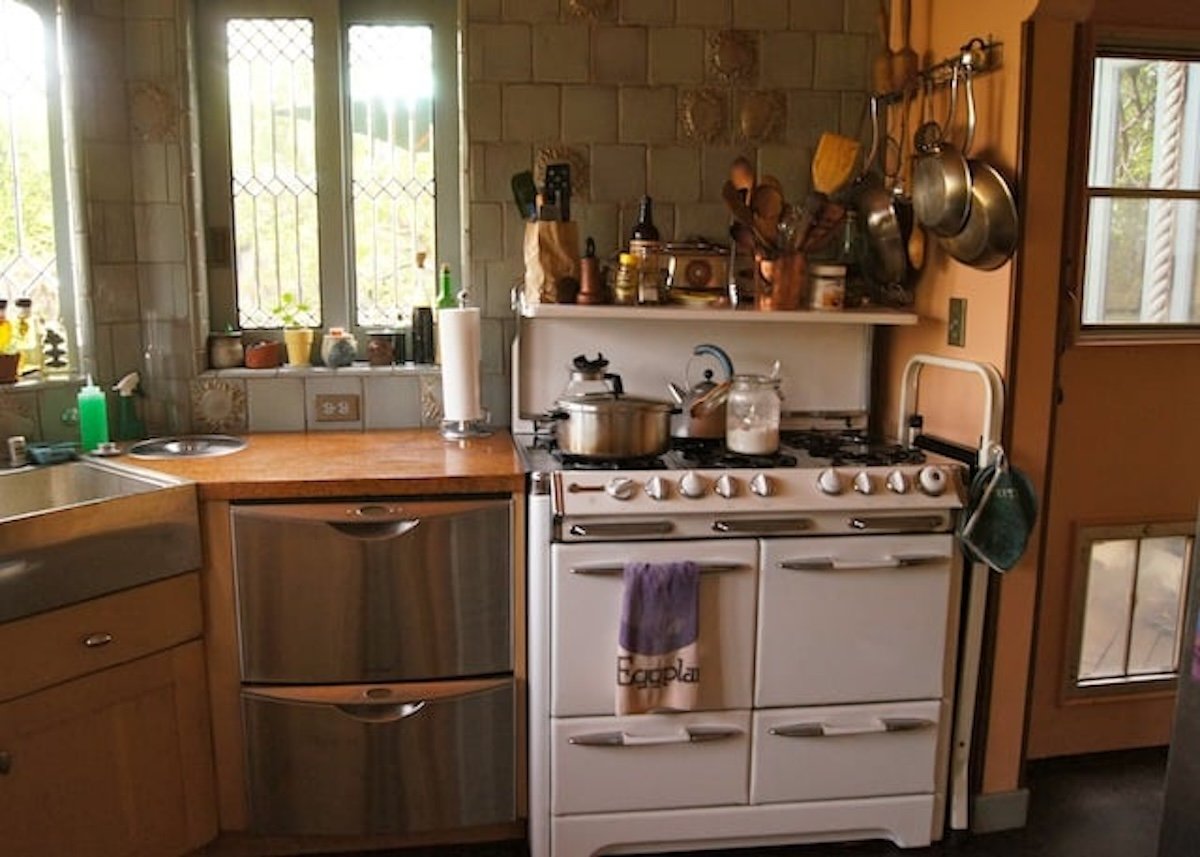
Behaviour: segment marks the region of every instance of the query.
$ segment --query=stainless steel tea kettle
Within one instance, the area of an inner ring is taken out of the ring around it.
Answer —
[[[725,435],[726,410],[723,397],[711,395],[716,387],[727,386],[734,373],[732,362],[727,353],[720,347],[712,344],[699,344],[693,350],[693,356],[709,355],[718,362],[725,377],[719,382],[713,380],[714,372],[710,369],[705,369],[703,379],[689,388],[669,381],[667,387],[673,401],[682,411],[671,418],[671,436],[675,438],[714,439],[723,439]],[[699,402],[699,407],[692,408]]]

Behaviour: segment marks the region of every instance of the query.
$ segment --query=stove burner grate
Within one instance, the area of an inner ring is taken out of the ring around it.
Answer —
[[[617,458],[591,457],[567,454],[555,447],[551,451],[552,457],[566,469],[573,470],[663,470],[668,469],[668,465],[658,456],[647,456],[628,458]]]
[[[762,455],[748,455],[728,450],[720,443],[703,445],[692,443],[683,444],[676,442],[672,445],[680,461],[688,467],[731,469],[738,468],[752,468],[759,469],[796,467],[798,462],[795,456],[784,452]]]
[[[790,431],[783,433],[783,440],[788,445],[803,449],[816,458],[827,458],[834,466],[847,465],[874,466],[921,463],[926,459],[922,451],[897,444],[876,441],[859,431],[830,432],[826,431]]]

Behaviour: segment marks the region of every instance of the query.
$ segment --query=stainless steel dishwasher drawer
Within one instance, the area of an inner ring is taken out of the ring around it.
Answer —
[[[505,498],[453,501],[385,501],[234,506],[232,516],[243,682],[253,683],[329,684],[346,682],[411,681],[495,674],[512,671],[511,604],[512,591],[511,502]]]
[[[397,685],[351,688],[243,688],[242,703],[248,750],[248,779],[253,831],[266,835],[346,835],[419,832],[511,822],[516,818],[515,779],[514,692],[511,678],[431,683],[408,689]]]

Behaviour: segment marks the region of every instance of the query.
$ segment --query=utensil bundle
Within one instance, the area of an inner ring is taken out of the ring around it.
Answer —
[[[783,255],[811,252],[824,246],[845,215],[845,207],[831,201],[824,193],[811,193],[800,207],[787,202],[778,179],[769,175],[747,188],[736,185],[738,171],[744,167],[740,160],[734,164],[734,175],[723,184],[722,197],[734,218],[731,234],[740,250],[764,258],[772,259]]]

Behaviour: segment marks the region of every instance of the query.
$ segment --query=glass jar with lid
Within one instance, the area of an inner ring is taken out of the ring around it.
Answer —
[[[765,375],[733,375],[726,407],[726,446],[730,451],[748,455],[770,455],[778,451],[780,439],[779,432],[782,407],[779,378]]]

